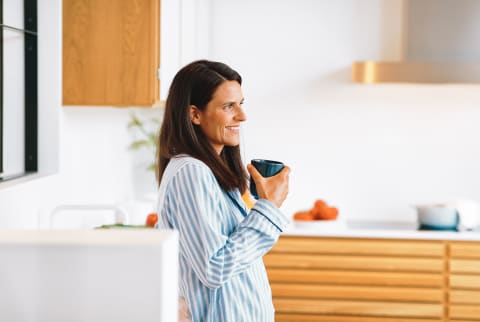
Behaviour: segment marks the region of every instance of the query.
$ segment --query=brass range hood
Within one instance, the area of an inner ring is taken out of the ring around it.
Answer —
[[[352,63],[351,72],[352,81],[359,83],[480,83],[480,0],[404,0],[402,13],[403,31],[402,43],[404,60],[398,61],[356,61]]]
[[[410,61],[398,62],[366,61],[352,62],[352,81],[359,83],[480,83],[480,64],[441,62],[408,62]]]

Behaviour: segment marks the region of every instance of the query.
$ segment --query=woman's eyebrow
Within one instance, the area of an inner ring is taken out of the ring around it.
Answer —
[[[226,101],[222,103],[221,104],[221,105],[225,105],[234,104],[237,102],[235,101]],[[243,97],[240,102],[240,104],[244,102],[245,100]]]

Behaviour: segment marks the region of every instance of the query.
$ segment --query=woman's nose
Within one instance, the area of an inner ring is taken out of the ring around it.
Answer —
[[[246,121],[247,117],[246,118],[246,114],[244,110],[240,105],[237,110],[237,112],[235,116],[235,119],[238,121]]]

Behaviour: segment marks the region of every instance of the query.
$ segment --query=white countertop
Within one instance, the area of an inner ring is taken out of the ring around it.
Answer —
[[[170,242],[178,239],[178,232],[172,230],[140,229],[95,229],[89,230],[85,229],[79,230],[25,230],[0,230],[0,246],[5,244],[10,245],[24,244],[29,245],[78,245],[82,246],[93,245],[152,245],[160,245],[165,242]]]
[[[336,222],[306,222],[300,223],[294,222],[282,233],[283,235],[300,236],[334,237],[343,238],[378,238],[401,239],[442,240],[451,240],[480,241],[480,230],[459,232],[453,231],[433,231],[417,230],[417,225],[413,222],[397,222],[365,221]]]

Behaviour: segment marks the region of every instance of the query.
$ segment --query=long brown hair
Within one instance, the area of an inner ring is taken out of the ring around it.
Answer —
[[[225,81],[236,81],[241,85],[242,81],[241,76],[227,65],[222,63],[204,60],[198,60],[187,65],[180,70],[173,79],[167,98],[163,121],[158,141],[157,152],[157,179],[160,184],[164,172],[171,158],[179,154],[187,154],[204,162],[212,171],[222,189],[228,191],[238,188],[242,194],[247,188],[247,175],[241,159],[240,146],[225,146],[219,156],[215,151],[200,127],[192,123],[189,111],[190,105],[194,105],[203,112],[217,88]]]

